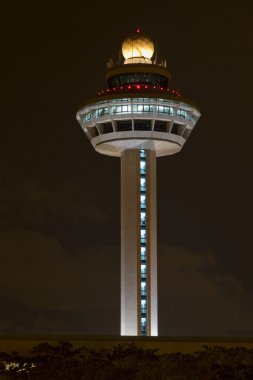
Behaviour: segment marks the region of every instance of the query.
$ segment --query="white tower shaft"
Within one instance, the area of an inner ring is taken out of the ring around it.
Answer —
[[[124,151],[121,156],[121,335],[133,336],[140,335],[148,335],[154,336],[158,335],[157,300],[157,253],[156,218],[156,155],[155,151],[133,149]]]

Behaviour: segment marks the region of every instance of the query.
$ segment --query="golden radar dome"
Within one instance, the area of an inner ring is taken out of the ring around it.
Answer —
[[[129,36],[123,41],[122,48],[122,53],[125,59],[125,63],[152,63],[151,59],[154,53],[154,44],[152,40],[147,36],[142,33],[138,27],[135,33]]]

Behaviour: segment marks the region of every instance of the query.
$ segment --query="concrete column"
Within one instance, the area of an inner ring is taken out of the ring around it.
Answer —
[[[141,299],[141,287],[140,283],[141,279],[140,268],[141,270],[140,251],[140,151],[136,149],[124,151],[121,156],[121,335],[133,336],[141,334],[141,315],[140,311]],[[146,150],[146,161],[147,169],[146,173],[147,217],[147,249],[147,307],[148,311],[147,316],[147,335],[157,335],[157,250],[156,221],[156,156],[154,151]]]

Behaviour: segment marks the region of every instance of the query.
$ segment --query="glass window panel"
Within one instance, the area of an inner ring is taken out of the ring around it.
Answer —
[[[141,220],[144,221],[145,221],[146,217],[146,213],[145,212],[141,212]]]
[[[141,320],[142,323],[146,323],[146,319],[147,321],[146,317],[142,317]]]
[[[91,113],[89,113],[85,115],[84,119],[87,121],[89,121],[91,118]]]
[[[146,167],[146,162],[144,161],[140,161],[140,167],[141,169],[145,169]]]
[[[178,109],[177,111],[177,115],[181,117],[185,117],[184,118],[186,117],[186,113],[185,110],[181,109]]]
[[[146,230],[145,229],[141,229],[141,237],[144,238],[146,237]]]
[[[103,115],[108,114],[108,108],[101,108],[99,109],[98,110],[98,116],[102,116]]]
[[[140,197],[141,203],[145,203],[146,201],[146,196],[145,195],[141,195]]]

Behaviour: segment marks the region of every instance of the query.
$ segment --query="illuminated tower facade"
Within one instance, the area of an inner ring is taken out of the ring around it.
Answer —
[[[125,39],[122,46],[123,62],[119,61],[115,65],[110,58],[107,66],[106,79],[108,87],[98,93],[96,97],[86,102],[77,113],[77,119],[96,151],[103,154],[121,158],[121,335],[134,336],[158,336],[157,283],[157,244],[156,221],[156,157],[174,154],[181,150],[200,116],[199,110],[190,100],[181,97],[180,93],[170,88],[170,74],[165,61],[157,63],[157,57],[153,58],[155,48],[152,40],[137,29],[135,33]]]

